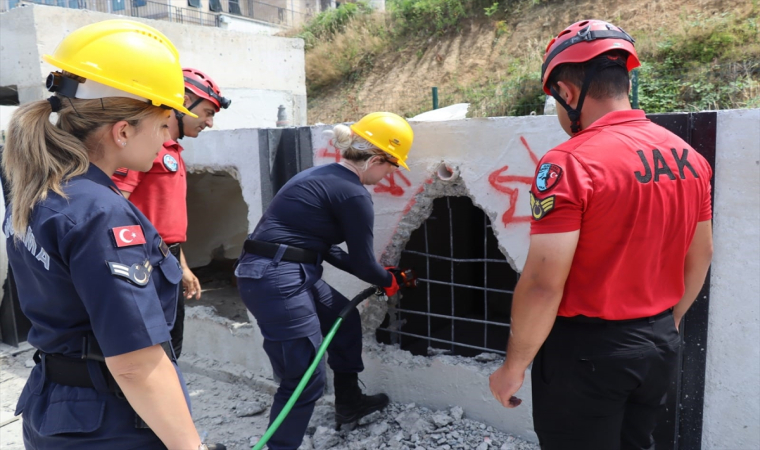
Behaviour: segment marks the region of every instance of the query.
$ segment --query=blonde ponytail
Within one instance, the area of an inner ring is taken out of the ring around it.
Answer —
[[[104,126],[125,120],[135,127],[141,119],[164,112],[159,108],[137,100],[119,97],[87,100],[58,97],[61,105],[57,125],[50,123],[51,101],[38,101],[23,105],[13,114],[8,127],[6,144],[2,157],[2,165],[10,186],[10,197],[13,229],[17,239],[22,238],[26,231],[32,210],[37,203],[45,200],[50,190],[66,198],[61,185],[72,177],[85,173],[89,166],[90,154],[98,150],[97,145],[88,145],[88,139],[94,131]]]

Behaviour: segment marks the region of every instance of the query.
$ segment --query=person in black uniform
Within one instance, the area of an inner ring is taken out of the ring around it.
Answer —
[[[313,360],[322,341],[349,300],[322,280],[321,262],[325,261],[367,282],[385,288],[386,295],[393,296],[399,289],[396,269],[387,270],[375,261],[373,246],[374,211],[371,196],[364,186],[375,184],[401,165],[408,170],[405,161],[413,140],[412,127],[402,118],[392,113],[371,113],[350,127],[335,126],[333,144],[342,152],[343,162],[307,169],[289,180],[277,194],[247,241],[236,272],[241,297],[258,322],[265,340],[264,346],[275,373],[281,380],[271,411],[270,423],[277,417]],[[350,423],[387,405],[389,400],[386,394],[364,395],[358,385],[358,373],[363,371],[361,324],[358,312],[354,309],[343,323],[327,350],[329,364],[334,371],[335,415],[337,424]],[[267,444],[272,450],[295,450],[300,446],[316,401],[322,394],[325,382],[325,365],[320,364],[287,417]],[[348,253],[336,246],[346,241]]]
[[[171,107],[191,115],[182,105],[184,86],[177,50],[165,36],[148,25],[124,20],[108,20],[83,27],[68,35],[45,61],[63,70],[49,74],[47,85],[53,97],[21,106],[11,119],[2,164],[11,187],[9,208],[3,226],[10,264],[16,280],[21,308],[32,324],[27,341],[37,349],[34,358],[36,363],[18,401],[16,414],[23,414],[23,438],[27,449],[206,449],[193,424],[187,390],[169,344],[182,272],[177,261],[145,216],[119,193],[109,176],[119,167],[146,171],[168,137],[167,126]],[[51,111],[59,114],[56,125],[49,123]]]

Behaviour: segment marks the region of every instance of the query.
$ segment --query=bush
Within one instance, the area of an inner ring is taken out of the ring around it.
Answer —
[[[477,14],[483,14],[483,8],[492,4],[486,0],[392,0],[389,6],[397,27],[393,30],[399,34],[406,34],[417,35],[421,34],[440,35],[455,29],[462,20]]]
[[[341,33],[354,18],[370,15],[373,12],[371,8],[364,0],[356,3],[345,3],[334,9],[329,9],[320,13],[305,25],[302,31],[296,36],[305,40],[305,49],[310,49],[314,47],[318,41],[328,39],[336,34]]]
[[[378,13],[354,18],[347,23],[343,31],[332,36],[328,39],[320,39],[315,42],[305,56],[308,95],[313,95],[324,87],[336,84],[342,81],[350,81],[355,79],[365,71],[373,66],[375,55],[386,49],[390,40],[384,17]]]

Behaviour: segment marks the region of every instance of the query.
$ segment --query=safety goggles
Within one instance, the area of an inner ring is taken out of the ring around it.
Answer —
[[[398,161],[398,159],[390,156],[385,155],[384,158],[384,162],[386,162],[396,167],[396,168],[400,167]]]
[[[226,109],[231,105],[232,100],[226,98],[219,95],[215,92],[211,86],[205,85],[187,77],[184,77],[185,82],[191,84],[196,87],[202,90],[209,96],[216,100],[219,104],[221,108]],[[193,109],[192,108],[187,109]]]

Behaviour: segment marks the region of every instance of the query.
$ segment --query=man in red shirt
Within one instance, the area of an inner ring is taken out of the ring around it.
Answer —
[[[652,434],[676,368],[680,338],[677,326],[703,286],[712,255],[711,206],[710,189],[711,169],[705,159],[677,136],[647,120],[643,111],[632,110],[628,100],[629,84],[628,71],[640,65],[631,37],[620,28],[596,19],[572,24],[548,44],[542,70],[543,89],[557,99],[559,123],[572,138],[547,153],[538,165],[530,199],[533,218],[529,254],[513,297],[511,328],[506,361],[490,378],[491,392],[506,407],[516,407],[522,401],[514,396],[523,383],[525,369],[531,364],[534,427],[543,450],[562,449],[654,449]]]
[[[169,249],[180,261],[183,271],[182,285],[184,289],[180,291],[175,323],[171,335],[175,356],[179,358],[182,348],[185,310],[184,300],[195,296],[198,300],[201,296],[200,283],[188,266],[180,244],[186,241],[187,225],[188,224],[186,198],[187,186],[185,165],[181,153],[184,148],[176,141],[186,136],[194,138],[207,127],[212,128],[214,116],[221,108],[228,108],[232,101],[223,97],[217,84],[205,74],[195,69],[183,68],[185,87],[184,105],[198,117],[194,118],[175,111],[169,122],[169,133],[172,140],[166,142],[148,172],[142,172],[120,169],[112,176],[113,181],[126,197],[152,222],[162,238],[169,245]]]

